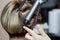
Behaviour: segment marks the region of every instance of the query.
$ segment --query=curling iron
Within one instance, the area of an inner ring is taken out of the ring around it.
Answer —
[[[46,2],[48,0],[36,0],[33,6],[30,11],[26,17],[23,22],[25,26],[26,25],[27,25],[31,19],[36,9]]]

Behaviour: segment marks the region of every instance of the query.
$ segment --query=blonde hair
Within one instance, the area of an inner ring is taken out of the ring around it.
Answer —
[[[3,27],[8,33],[13,34],[17,33],[21,33],[25,32],[22,27],[23,27],[23,21],[19,14],[20,14],[19,7],[23,4],[23,0],[22,1],[20,0],[14,0],[10,2],[5,6],[5,7],[2,12],[1,17],[1,22]],[[33,2],[35,2],[31,0],[31,4]]]
[[[1,21],[2,25],[6,31],[12,34],[18,33],[22,33],[22,29],[23,31],[22,26],[22,21],[20,17],[19,18],[19,14],[18,7],[20,6],[17,1],[15,2],[11,2],[7,4],[9,5],[6,5],[6,6],[3,10],[1,17]],[[18,5],[17,6],[17,4],[18,4]]]

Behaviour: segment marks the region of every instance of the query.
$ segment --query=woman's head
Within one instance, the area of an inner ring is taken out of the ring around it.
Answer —
[[[22,1],[18,0],[15,0],[9,3],[8,4],[4,9],[1,16],[1,21],[2,25],[6,31],[12,34],[19,33],[23,33],[24,31],[22,27],[23,27],[23,20],[30,10],[30,9],[32,5],[29,3],[24,3],[24,5],[23,2],[23,0]],[[22,4],[23,4],[23,5],[24,6],[20,7]],[[21,4],[19,3],[20,1],[21,3]]]

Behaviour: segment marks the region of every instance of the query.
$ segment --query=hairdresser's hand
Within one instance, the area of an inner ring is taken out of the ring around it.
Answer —
[[[30,29],[24,26],[23,28],[28,32],[25,37],[27,40],[51,40],[47,34],[46,34],[42,28],[39,29],[38,27],[37,29],[40,33],[42,35],[39,35],[34,32]]]

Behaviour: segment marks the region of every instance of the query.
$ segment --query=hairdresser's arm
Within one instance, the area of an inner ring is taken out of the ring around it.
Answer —
[[[42,35],[39,35],[34,32],[30,29],[26,27],[22,27],[28,32],[25,37],[27,40],[51,40],[47,34],[46,34],[42,28],[39,29],[38,27],[37,29],[40,33]]]

